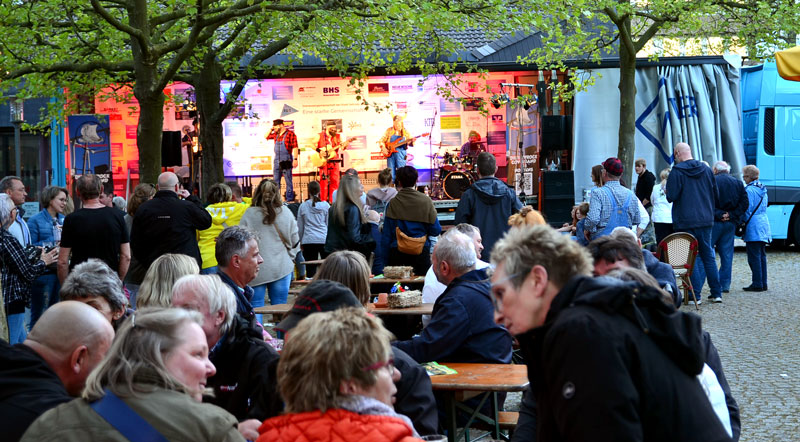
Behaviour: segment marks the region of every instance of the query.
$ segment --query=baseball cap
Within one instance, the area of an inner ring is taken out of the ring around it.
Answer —
[[[602,163],[603,168],[610,174],[616,176],[621,176],[623,173],[623,167],[622,163],[619,159],[614,157],[611,157]]]
[[[345,307],[362,307],[362,305],[349,288],[338,282],[327,280],[314,280],[299,293],[288,315],[280,323],[275,326],[276,329],[285,333],[292,329],[304,318],[314,313],[333,311]]]
[[[280,119],[276,119],[274,120],[273,121],[273,126],[278,125],[284,124],[284,120]]]

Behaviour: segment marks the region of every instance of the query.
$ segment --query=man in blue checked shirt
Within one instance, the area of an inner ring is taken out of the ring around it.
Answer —
[[[618,158],[612,157],[602,163],[603,168],[602,173],[603,186],[594,190],[591,195],[588,214],[585,223],[585,234],[588,241],[602,236],[609,235],[617,227],[622,226],[628,228],[640,224],[640,217],[637,199],[634,193],[620,184],[620,178],[623,172],[622,162]]]

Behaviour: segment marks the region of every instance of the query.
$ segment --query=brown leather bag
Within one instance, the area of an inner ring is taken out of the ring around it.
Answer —
[[[427,235],[420,237],[412,237],[408,236],[401,231],[399,227],[396,227],[397,248],[400,252],[411,255],[420,255],[427,240]]]

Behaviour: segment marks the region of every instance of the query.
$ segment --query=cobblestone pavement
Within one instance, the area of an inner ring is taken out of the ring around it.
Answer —
[[[800,341],[797,334],[800,329],[800,275],[800,253],[796,250],[767,250],[769,292],[757,293],[744,292],[741,288],[750,284],[751,275],[743,248],[737,248],[734,257],[731,294],[723,294],[723,304],[707,303],[708,286],[704,291],[700,312],[703,318],[703,326],[711,335],[720,355],[727,378],[741,411],[742,431],[740,441],[745,442],[791,441],[800,440]],[[683,306],[687,310],[694,310],[693,306]]]

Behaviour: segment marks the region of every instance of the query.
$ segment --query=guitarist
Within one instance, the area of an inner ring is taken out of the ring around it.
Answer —
[[[341,157],[340,150],[344,150],[350,142],[342,143],[341,137],[337,132],[337,127],[335,121],[328,121],[325,125],[325,130],[320,133],[316,150],[322,158],[328,161],[318,168],[318,172],[321,186],[321,191],[320,196],[323,201],[331,201],[333,192],[338,189],[340,178]]]
[[[396,173],[396,169],[406,166],[406,155],[408,146],[413,146],[413,140],[409,133],[404,128],[403,117],[397,114],[393,118],[393,126],[387,130],[380,141],[382,154],[387,157],[387,166],[391,171],[393,183],[395,181]],[[389,155],[390,150],[386,144],[398,142],[397,141],[408,140],[408,141],[396,147],[395,151]]]

